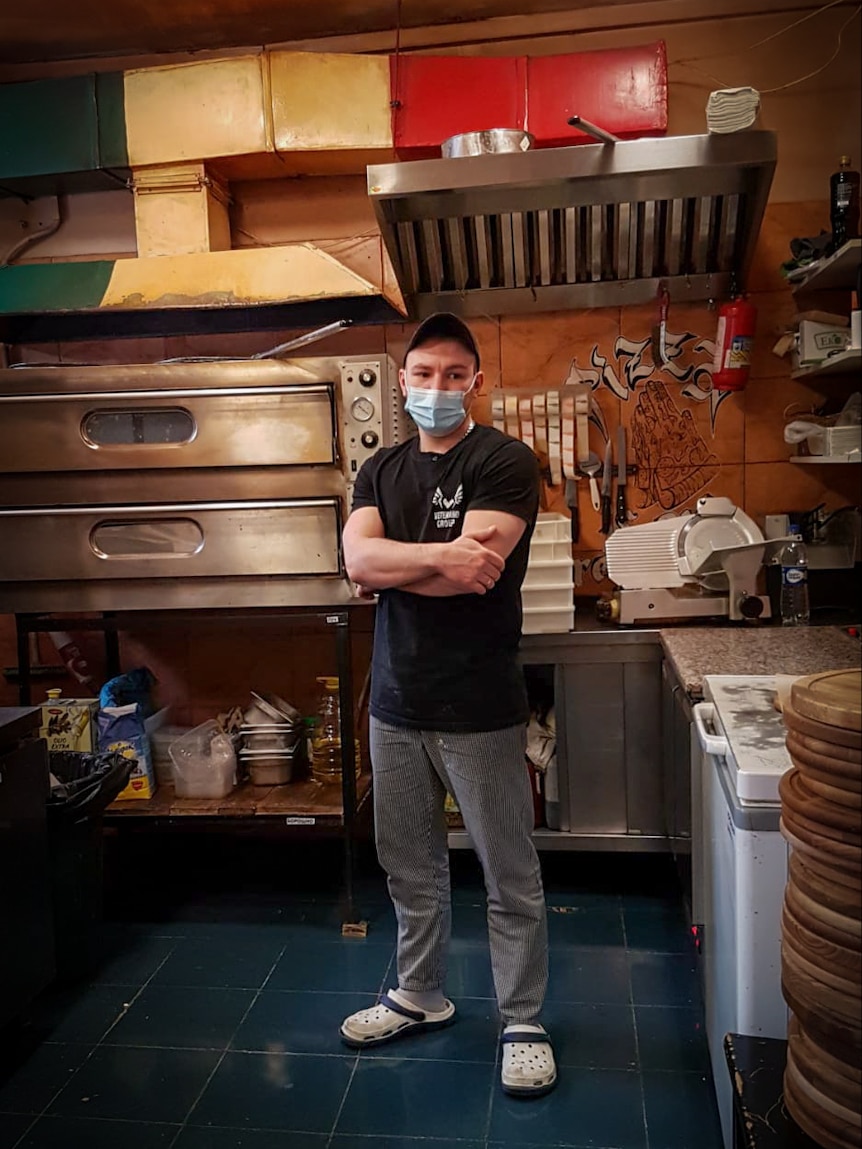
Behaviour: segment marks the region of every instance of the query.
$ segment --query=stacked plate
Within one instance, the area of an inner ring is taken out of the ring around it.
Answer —
[[[244,711],[243,724],[240,729],[241,744],[238,756],[240,762],[248,771],[252,785],[277,785],[291,781],[294,777],[300,742],[301,716],[295,708],[275,694],[251,691],[252,705]]]
[[[782,992],[793,1013],[788,1030],[788,1051],[784,1082],[785,1102],[796,1122],[825,1149],[845,1149],[862,1144],[862,1119],[858,1103],[862,1088],[862,840],[862,672],[834,671],[795,680],[782,707],[787,733],[786,743],[794,766],[781,778],[782,832],[792,846],[782,919]]]

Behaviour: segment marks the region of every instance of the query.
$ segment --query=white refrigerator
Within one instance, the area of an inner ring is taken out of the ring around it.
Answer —
[[[693,909],[699,926],[707,1036],[725,1149],[733,1149],[732,1089],[723,1049],[724,1036],[729,1032],[773,1038],[786,1038],[788,1011],[781,992],[780,925],[789,850],[779,830],[780,806],[777,782],[792,764],[785,746],[784,720],[773,704],[777,684],[772,676],[706,676],[704,683],[705,701],[694,706],[693,793],[699,794],[701,809],[693,811]]]

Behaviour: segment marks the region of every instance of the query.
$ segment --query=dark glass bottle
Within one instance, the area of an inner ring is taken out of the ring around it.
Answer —
[[[830,214],[833,238],[833,245],[836,250],[849,240],[859,236],[860,208],[860,172],[850,170],[850,156],[841,156],[839,169],[830,177]]]

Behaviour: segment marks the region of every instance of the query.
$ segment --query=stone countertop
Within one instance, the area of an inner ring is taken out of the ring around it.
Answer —
[[[703,679],[705,675],[805,675],[833,669],[857,669],[862,663],[862,644],[840,627],[749,628],[721,628],[693,627],[659,630],[661,643],[680,683],[692,699],[703,698]]]

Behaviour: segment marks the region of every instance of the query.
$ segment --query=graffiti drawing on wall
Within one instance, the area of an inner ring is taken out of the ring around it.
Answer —
[[[718,459],[697,427],[691,411],[676,404],[661,372],[681,385],[680,395],[696,403],[709,403],[711,433],[715,434],[717,412],[728,392],[715,392],[711,380],[715,343],[689,331],[665,334],[665,365],[658,371],[653,338],[637,341],[618,336],[614,343],[612,361],[602,354],[596,344],[591,350],[589,367],[579,367],[575,357],[566,383],[587,383],[594,391],[605,387],[622,401],[636,401],[630,427],[630,452],[639,465],[635,485],[640,493],[640,509],[656,505],[668,512],[705,488],[718,474]]]
[[[636,390],[639,384],[645,384],[658,369],[655,364],[655,353],[648,357],[646,353],[654,347],[652,338],[636,341],[620,336],[615,341],[613,351],[615,363],[603,355],[596,344],[590,353],[590,366],[582,368],[577,365],[577,356],[573,360],[567,383],[587,383],[595,390],[604,387],[626,402]],[[665,340],[666,364],[661,370],[683,385],[681,394],[696,403],[709,402],[711,428],[714,434],[718,409],[728,393],[713,390],[711,378],[715,344],[713,340],[703,339],[691,331],[679,333],[666,332]],[[704,356],[697,362],[679,363],[685,352],[686,359],[693,355]]]

